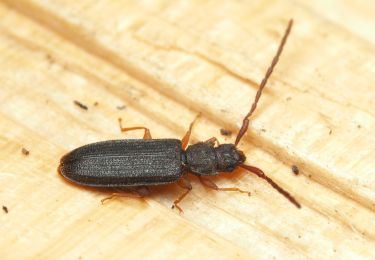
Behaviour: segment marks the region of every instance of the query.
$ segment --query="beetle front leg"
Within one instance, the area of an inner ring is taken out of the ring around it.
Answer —
[[[203,186],[208,187],[208,188],[213,189],[217,191],[234,191],[242,193],[247,193],[249,197],[251,194],[251,192],[239,189],[240,188],[234,187],[222,188],[218,187],[215,183],[208,179],[201,176],[199,176],[199,179]]]
[[[110,200],[114,198],[121,197],[138,198],[142,198],[146,196],[150,193],[148,188],[145,186],[140,186],[126,192],[124,191],[120,191],[113,193],[108,197],[105,198],[101,200],[101,203],[103,204],[106,202],[104,201]]]
[[[120,118],[118,119],[121,132],[131,131],[134,130],[138,130],[143,129],[145,131],[144,134],[143,139],[152,139],[152,137],[149,129],[145,127],[130,127],[126,128],[122,126],[122,119]]]
[[[179,206],[178,207],[178,203],[180,203],[192,189],[192,186],[189,179],[185,176],[178,180],[177,184],[182,188],[186,189],[186,191],[182,194],[173,202],[172,209],[175,207],[179,210],[180,213],[183,213],[183,209]]]
[[[205,143],[212,144],[210,145],[215,146],[215,142],[216,143],[218,147],[220,144],[217,138],[215,137],[213,137],[203,142]]]

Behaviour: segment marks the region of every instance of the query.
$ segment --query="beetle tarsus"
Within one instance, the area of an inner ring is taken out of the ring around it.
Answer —
[[[249,196],[251,196],[251,192],[240,189],[241,188],[233,187],[221,188],[217,186],[214,182],[208,179],[201,176],[199,176],[199,179],[203,186],[208,187],[208,188],[213,189],[217,191],[233,191],[242,193],[246,193]]]
[[[149,192],[148,188],[144,186],[140,186],[129,192],[117,192],[113,193],[109,196],[101,200],[101,204],[104,205],[105,202],[109,200],[113,199],[117,197],[123,197],[138,198],[142,198],[148,195],[149,193]]]

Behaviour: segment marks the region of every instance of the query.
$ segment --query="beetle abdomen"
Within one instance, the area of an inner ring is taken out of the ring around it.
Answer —
[[[154,185],[174,182],[182,176],[182,169],[181,156],[182,152],[181,145],[181,141],[176,139],[159,139],[143,140],[131,139],[129,140],[116,140],[100,142],[87,145],[78,148],[65,155],[61,160],[59,170],[62,175],[73,182],[83,185],[101,187],[121,187],[147,185]]]

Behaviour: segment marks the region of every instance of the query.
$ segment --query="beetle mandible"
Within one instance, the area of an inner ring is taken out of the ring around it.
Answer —
[[[187,190],[174,201],[172,208],[175,207],[182,212],[182,208],[178,205],[185,196],[191,191],[192,187],[187,177],[188,173],[196,175],[204,186],[219,191],[234,191],[251,194],[238,188],[220,188],[206,177],[223,172],[231,173],[235,168],[240,167],[249,171],[268,182],[271,186],[284,196],[297,207],[301,207],[295,198],[277,184],[260,169],[254,166],[244,164],[246,157],[237,147],[241,139],[248,129],[250,117],[255,110],[263,90],[277,63],[292,27],[293,20],[290,20],[275,56],[260,85],[250,110],[244,118],[234,144],[220,144],[214,136],[205,142],[201,142],[188,146],[190,136],[194,123],[198,116],[194,119],[182,140],[174,139],[152,139],[150,131],[147,127],[135,127],[123,128],[119,118],[121,132],[144,129],[144,139],[120,140],[115,140],[93,143],[78,148],[63,156],[60,162],[59,169],[60,174],[67,179],[79,185],[106,188],[127,188],[129,193],[115,193],[102,201],[118,196],[129,196],[144,197],[148,192],[147,185],[160,185],[174,183]]]

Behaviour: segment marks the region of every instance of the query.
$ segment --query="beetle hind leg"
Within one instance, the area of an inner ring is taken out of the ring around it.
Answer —
[[[234,191],[242,193],[247,193],[249,197],[251,194],[251,192],[250,191],[246,191],[236,187],[221,188],[217,186],[214,182],[206,178],[199,176],[199,179],[203,186],[207,187],[211,189],[213,189],[217,191]]]
[[[103,204],[107,201],[112,199],[121,197],[136,198],[142,198],[146,196],[150,193],[148,188],[145,186],[140,186],[128,191],[120,191],[112,193],[111,195],[101,200],[102,205]]]
[[[179,196],[173,203],[172,207],[171,207],[172,209],[176,207],[179,211],[179,213],[183,213],[183,209],[178,205],[186,196],[192,189],[192,186],[188,178],[186,177],[182,177],[177,183],[180,187],[186,189],[186,191]]]
[[[143,139],[152,139],[151,133],[149,129],[148,128],[139,126],[140,127],[126,127],[126,128],[122,126],[122,119],[120,118],[118,118],[119,125],[121,132],[131,131],[134,130],[144,130],[144,134]]]

